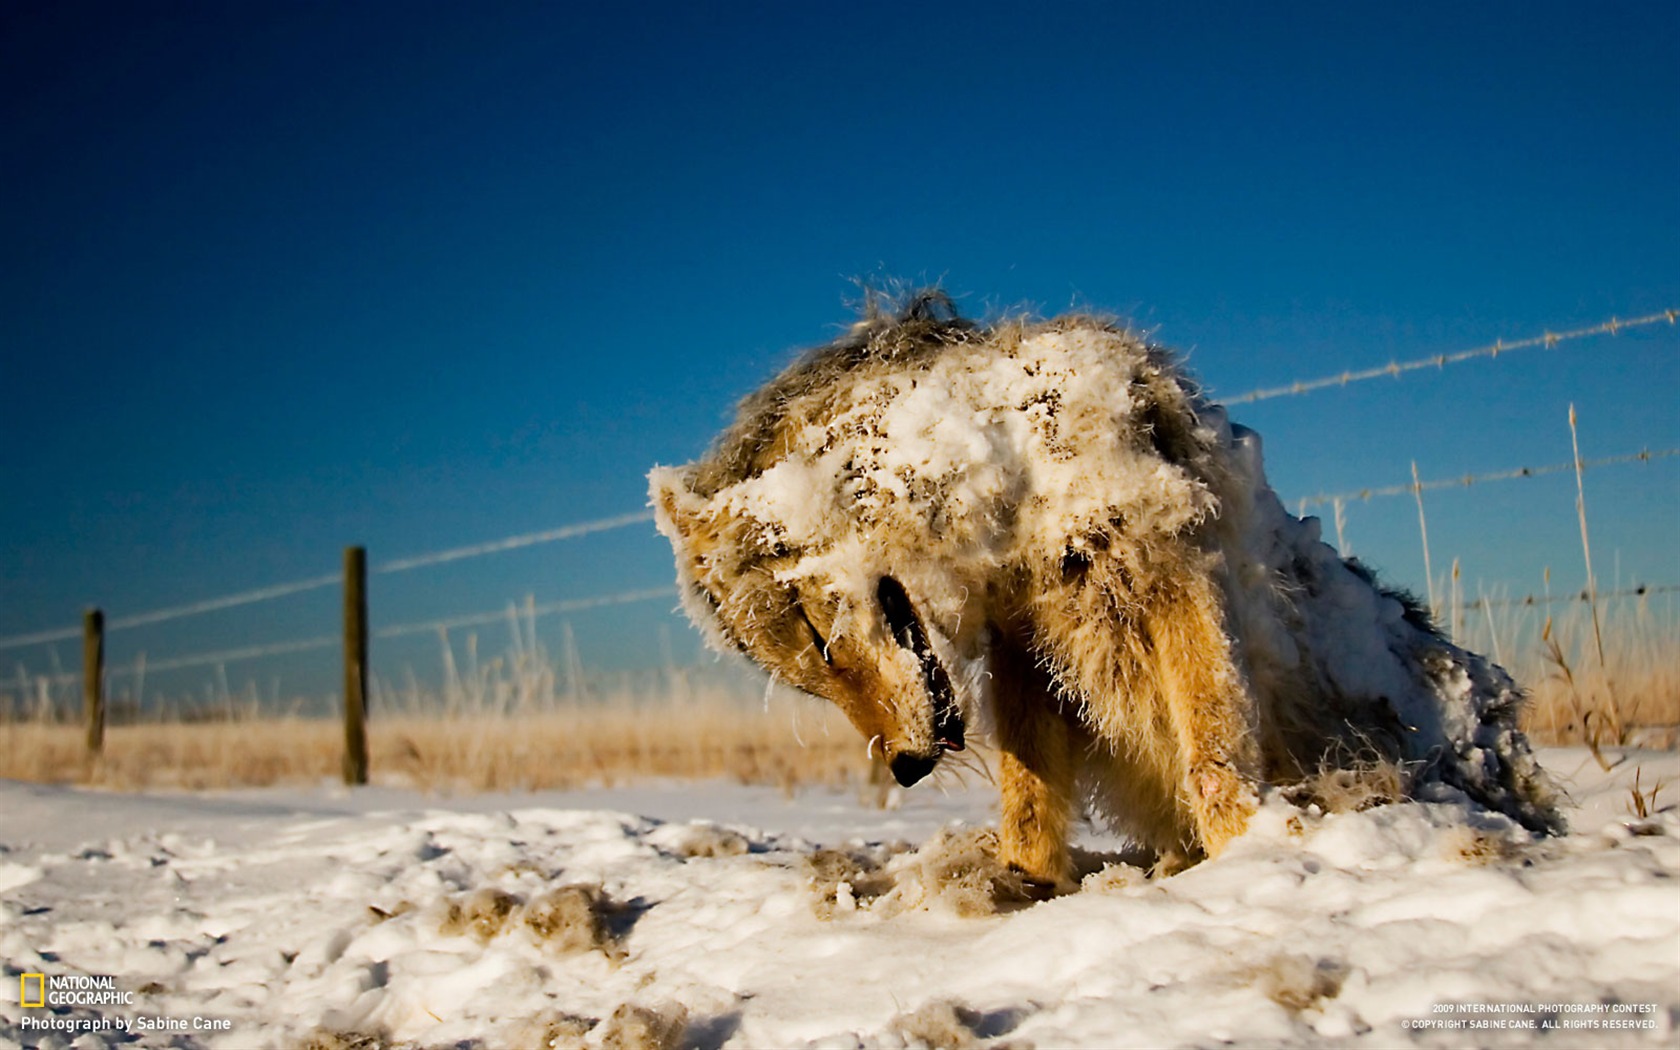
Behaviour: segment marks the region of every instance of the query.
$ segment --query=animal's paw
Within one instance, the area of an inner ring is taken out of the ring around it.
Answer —
[[[1193,866],[1201,858],[1191,850],[1175,847],[1170,847],[1160,852],[1149,872],[1149,879],[1156,880],[1171,877]]]
[[[1046,901],[1058,896],[1077,892],[1079,886],[1068,879],[1046,878],[1033,875],[1017,864],[1009,864],[1009,871],[1017,877],[1020,896],[1025,900],[1036,902]]]
[[[1228,842],[1244,833],[1258,805],[1258,796],[1253,784],[1226,765],[1209,763],[1192,770],[1190,778],[1193,797],[1192,807],[1196,817],[1198,838],[1209,857],[1217,856]]]

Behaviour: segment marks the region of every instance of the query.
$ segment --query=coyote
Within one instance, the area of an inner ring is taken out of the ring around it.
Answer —
[[[890,312],[875,307],[839,339],[811,352],[741,403],[736,421],[697,463],[650,472],[651,501],[660,530],[673,544],[684,607],[717,648],[739,650],[778,678],[838,705],[903,786],[915,784],[978,733],[996,746],[1002,799],[1000,856],[1043,892],[1070,889],[1069,825],[1083,805],[1173,866],[1216,855],[1247,826],[1263,785],[1298,785],[1335,770],[1398,769],[1407,795],[1430,797],[1455,789],[1541,833],[1562,830],[1553,791],[1516,725],[1522,694],[1503,669],[1446,641],[1415,603],[1321,541],[1318,520],[1289,515],[1264,479],[1259,438],[1205,398],[1172,355],[1101,317],[1015,318],[984,326],[962,318],[942,292],[925,291]]]

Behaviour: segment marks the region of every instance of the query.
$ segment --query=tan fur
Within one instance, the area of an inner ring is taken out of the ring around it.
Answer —
[[[1288,517],[1264,483],[1256,441],[1201,398],[1170,356],[1104,321],[1082,316],[981,328],[959,319],[939,294],[919,296],[896,318],[872,316],[744,401],[738,421],[701,462],[650,474],[655,517],[675,550],[684,603],[718,646],[741,651],[780,678],[836,704],[906,784],[926,774],[965,734],[989,727],[1000,754],[1001,857],[1044,888],[1070,889],[1069,826],[1082,800],[1161,855],[1165,863],[1219,852],[1245,829],[1262,782],[1297,780],[1335,762],[1416,760],[1418,769],[1544,830],[1557,824],[1543,781],[1514,725],[1517,691],[1498,669],[1440,639],[1411,609],[1318,541],[1315,523]]]
[[[991,666],[1002,808],[999,835],[1000,858],[1054,889],[1068,889],[1071,876],[1067,845],[1069,823],[1080,756],[1092,746],[1091,738],[1081,724],[1057,703],[1052,683],[1035,667],[1027,649],[1008,640],[994,648]]]

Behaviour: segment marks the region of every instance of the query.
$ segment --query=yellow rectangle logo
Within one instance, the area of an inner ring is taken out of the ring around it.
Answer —
[[[27,1008],[45,1007],[45,978],[43,973],[22,973],[20,977],[20,1007]],[[36,983],[36,992],[32,1002],[28,989],[28,983],[33,979]]]

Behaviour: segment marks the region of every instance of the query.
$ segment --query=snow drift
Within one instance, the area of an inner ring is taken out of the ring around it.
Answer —
[[[0,954],[10,988],[22,973],[111,978],[133,1003],[22,1009],[10,993],[0,997],[0,1047],[367,1048],[386,1046],[789,1047],[1266,1045],[1271,1046],[1668,1046],[1680,1022],[1680,817],[1634,820],[1622,812],[1636,766],[1647,783],[1680,776],[1674,754],[1632,754],[1608,777],[1580,750],[1548,753],[1576,799],[1573,836],[1542,838],[1460,799],[1329,815],[1272,797],[1219,861],[1151,880],[1114,839],[1082,839],[1082,892],[1024,906],[987,852],[988,791],[907,792],[902,809],[883,812],[821,790],[789,800],[772,790],[696,783],[550,795],[431,799],[392,790],[128,796],[0,782]]]

